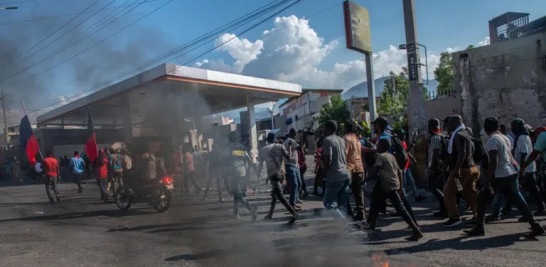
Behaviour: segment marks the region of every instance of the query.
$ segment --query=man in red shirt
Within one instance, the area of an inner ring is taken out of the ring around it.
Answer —
[[[58,203],[60,200],[59,193],[57,189],[57,183],[60,178],[59,169],[59,165],[57,159],[55,159],[51,151],[47,151],[45,160],[43,159],[42,167],[45,178],[45,182],[46,192],[49,199],[49,204],[53,204],[54,202],[53,196],[51,190],[52,188]]]
[[[95,167],[96,177],[97,183],[101,193],[101,199],[105,201],[109,200],[108,199],[108,195],[106,189],[107,180],[108,174],[108,159],[103,149],[101,149],[100,151],[99,149],[98,157],[95,161]]]

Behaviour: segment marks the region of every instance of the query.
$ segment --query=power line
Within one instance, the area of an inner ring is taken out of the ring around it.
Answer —
[[[0,22],[0,26],[10,25],[24,23],[40,21],[53,19],[66,17],[73,16],[78,14],[80,13],[71,13],[69,14],[65,14],[52,16],[37,18],[32,19],[20,20],[8,22]],[[122,4],[123,5],[119,5],[106,8],[105,10],[115,9],[126,6]],[[97,9],[92,9],[94,10],[89,10],[83,13],[85,14],[100,11]],[[161,0],[146,0],[148,1],[143,1],[146,3],[155,2]],[[128,4],[129,6],[135,4]]]
[[[127,71],[113,77],[97,84],[87,89],[75,93],[64,98],[67,99],[81,95],[94,90],[123,77],[135,71],[148,67],[158,61],[175,56],[175,58],[194,50],[195,48],[186,51],[183,50],[198,45],[202,46],[204,41],[205,42],[212,37],[217,37],[218,34],[224,31],[230,31],[239,28],[256,19],[274,10],[279,8],[292,1],[290,0],[284,0],[282,1],[274,1],[267,5],[246,15],[235,20],[204,35],[165,53],[157,58],[148,61]],[[34,113],[58,104],[64,101],[58,101],[43,107],[41,107],[30,112],[30,113]],[[266,21],[267,19],[265,19],[245,30],[243,33],[249,31]],[[269,17],[268,19],[283,11],[287,9],[286,7]],[[296,0],[296,2],[291,4],[290,7],[299,2],[302,0]],[[181,54],[180,52],[185,52]]]
[[[143,4],[143,1],[135,6],[119,15],[117,15],[105,24],[97,28],[90,33],[81,35],[79,39],[72,43],[58,49],[44,58],[40,61],[25,69],[6,77],[0,82],[4,82],[8,80],[18,76],[30,70],[35,68],[44,63],[48,60],[69,49],[104,28],[131,12]],[[90,50],[99,44],[110,38],[116,34],[112,34],[107,37],[81,52],[51,67],[30,77],[34,77],[44,72],[52,69],[57,67],[78,56]],[[140,19],[122,29],[123,30],[136,23]],[[17,85],[27,80],[26,79],[11,85]],[[77,36],[69,41],[76,40]],[[117,33],[122,32],[121,31],[115,32]]]
[[[67,22],[63,24],[58,28],[56,30],[49,34],[44,38],[34,44],[34,45],[27,49],[18,56],[21,57],[25,55],[30,51],[40,45],[52,36],[53,36],[75,20],[84,12],[93,6],[101,0],[97,0],[94,2]],[[14,61],[6,63],[6,64],[1,67],[0,66],[0,71],[1,71],[15,61],[14,59]],[[14,64],[17,64],[21,61],[18,61]]]
[[[297,0],[297,2],[295,2],[288,6],[278,11],[257,23],[237,34],[233,37],[219,44],[208,50],[196,57],[184,63],[183,65],[185,65],[189,64],[203,56],[223,46],[229,42],[248,32],[253,29],[262,24],[268,20],[274,17],[295,5],[299,3],[302,0]],[[176,70],[177,67],[175,67],[172,71]]]
[[[98,14],[102,11],[107,7],[115,2],[115,0],[111,0],[108,4],[103,7],[98,11],[94,13],[78,24],[66,31],[62,34],[56,38],[52,40],[40,49],[35,51],[22,59],[13,64],[19,64],[24,61],[39,53],[59,40],[66,36],[71,32],[75,31],[77,29],[86,22]],[[10,75],[2,77],[0,82],[4,82],[22,74],[31,69],[36,67],[44,61],[52,57],[55,57],[60,51],[58,50],[54,52],[49,53],[50,57],[45,59],[38,64],[33,64],[29,67],[19,71],[15,72]],[[3,66],[5,67],[0,68],[0,72],[1,71],[8,65]],[[94,3],[101,1],[98,0]]]
[[[113,77],[90,88],[76,93],[69,97],[77,96],[87,91],[93,90],[105,84],[107,84],[135,71],[139,70],[167,58],[172,55],[178,53],[184,49],[201,43],[207,39],[216,38],[219,33],[230,30],[230,27],[235,27],[235,29],[245,24],[240,23],[247,23],[251,21],[248,19],[253,19],[257,16],[260,16],[268,12],[273,8],[277,8],[288,2],[293,0],[285,0],[279,1],[277,0],[259,9],[253,11],[246,16],[238,18],[223,26],[189,42],[169,51],[154,59],[148,61],[127,71]],[[99,42],[85,50],[73,56],[74,58],[88,51],[112,36],[127,28],[138,21],[137,20]],[[66,62],[65,61],[51,67],[41,72],[41,73],[46,72]]]
[[[87,49],[79,54],[78,54],[71,58],[72,59],[80,55],[81,54],[86,52],[92,48],[108,39],[113,36],[133,25],[143,19],[154,13],[169,4],[175,0],[170,0],[138,19],[134,21],[125,27],[121,29],[110,35],[106,38],[92,46]],[[38,111],[46,108],[51,105],[55,105],[64,102],[64,101],[65,100],[61,101],[54,102],[45,106],[34,110],[29,112],[30,113]],[[63,97],[67,99],[68,99],[81,94],[85,92],[85,90],[82,90],[82,91],[74,93],[74,94]],[[50,70],[61,65],[67,61],[65,61],[41,72],[33,77],[37,76],[42,73]]]

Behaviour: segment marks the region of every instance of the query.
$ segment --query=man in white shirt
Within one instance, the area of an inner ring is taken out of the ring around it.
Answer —
[[[533,146],[523,119],[518,118],[511,122],[512,131],[516,137],[514,152],[515,159],[520,166],[524,164],[533,150]],[[529,192],[531,199],[536,200],[537,210],[534,214],[536,216],[542,216],[546,215],[545,206],[538,187],[536,179],[536,165],[533,161],[529,166],[525,168],[524,173],[520,178],[520,180],[523,184],[524,189]]]
[[[489,137],[486,146],[489,156],[489,167],[487,171],[486,181],[478,198],[478,219],[477,224],[472,230],[465,230],[465,233],[472,236],[481,236],[485,235],[484,225],[485,223],[485,212],[488,205],[496,193],[505,194],[509,200],[517,207],[519,211],[530,225],[532,230],[527,236],[534,236],[541,235],[545,232],[542,226],[538,224],[525,201],[519,190],[518,179],[518,166],[513,157],[510,148],[510,140],[499,131],[499,124],[497,118],[487,118],[484,123],[484,129]]]

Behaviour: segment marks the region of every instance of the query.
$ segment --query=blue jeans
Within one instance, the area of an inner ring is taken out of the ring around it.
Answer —
[[[323,200],[324,207],[332,212],[334,217],[341,219],[345,219],[345,216],[339,208],[346,209],[346,203],[348,196],[348,192],[350,181],[349,177],[345,181],[335,182],[326,182],[325,192]]]
[[[415,198],[419,195],[417,189],[415,181],[410,169],[408,169],[403,171],[404,184],[409,186],[409,189],[413,192],[414,198]]]
[[[291,165],[285,165],[286,172],[287,184],[289,187],[290,191],[290,195],[289,204],[293,206],[297,203],[299,194],[299,190],[301,187],[300,171],[298,167]]]
[[[492,186],[495,192],[492,192],[487,188],[484,188],[480,193],[478,201],[478,219],[479,225],[483,226],[485,222],[485,214],[487,206],[493,199],[492,193],[496,195],[500,194],[505,196],[518,210],[522,214],[524,218],[528,219],[531,225],[535,224],[536,226],[536,221],[527,204],[525,200],[521,194],[519,190],[519,185],[517,175],[513,175],[513,176],[501,178],[497,178],[492,181]]]

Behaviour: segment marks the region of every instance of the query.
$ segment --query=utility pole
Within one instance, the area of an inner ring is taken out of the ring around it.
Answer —
[[[414,0],[403,0],[403,7],[405,28],[406,38],[409,79],[410,85],[410,89],[408,103],[408,114],[409,134],[414,136],[425,129],[424,120],[425,122],[424,105],[424,101],[422,87],[422,78],[420,68],[420,57],[419,52],[415,14]]]
[[[5,138],[4,138],[6,149],[9,143],[8,131],[6,115],[5,102],[5,96],[3,90],[0,94],[1,101],[2,105],[3,116],[4,128],[4,132]]]

